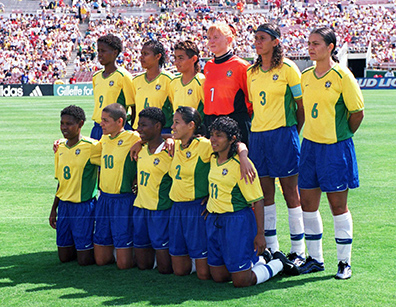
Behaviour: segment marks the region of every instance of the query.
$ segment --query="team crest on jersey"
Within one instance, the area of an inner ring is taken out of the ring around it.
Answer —
[[[158,158],[155,158],[153,162],[154,165],[158,165],[160,161]]]
[[[155,88],[157,91],[161,89],[161,85],[157,84],[155,87]]]
[[[191,90],[190,88],[187,93],[189,94],[187,95],[191,95],[193,92],[192,88]]]
[[[187,151],[189,152],[186,152],[186,157],[189,158],[191,157],[191,152]]]
[[[118,146],[122,145],[123,144],[123,140],[119,140],[118,142]]]
[[[78,155],[82,152],[81,151],[80,149],[76,149],[75,154]]]
[[[224,168],[222,171],[222,175],[224,176],[228,174],[228,169]]]
[[[233,73],[230,69],[229,71],[227,71],[226,75],[228,76],[226,77],[231,77]]]
[[[272,78],[274,82],[275,81],[279,79],[279,75],[275,74],[274,74]]]
[[[332,83],[330,81],[326,81],[325,83],[325,87],[328,88],[330,88]]]
[[[112,79],[109,83],[109,86],[113,86],[114,85],[114,81]]]

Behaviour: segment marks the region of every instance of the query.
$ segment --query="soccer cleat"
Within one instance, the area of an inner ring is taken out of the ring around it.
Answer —
[[[261,254],[263,257],[266,263],[269,263],[273,258],[272,254],[269,249],[266,248],[262,254]]]
[[[306,259],[305,263],[298,267],[300,274],[306,274],[320,271],[324,271],[325,267],[324,268],[324,263],[317,261],[310,256]]]
[[[348,279],[351,277],[352,273],[351,266],[346,262],[340,261],[338,265],[338,271],[336,275],[335,276],[336,279]]]
[[[294,265],[296,265],[298,267],[302,265],[304,263],[305,259],[304,257],[297,255],[297,253],[293,252],[294,253],[290,253],[287,255],[287,259],[294,263]]]
[[[297,267],[294,263],[287,259],[287,258],[282,252],[278,251],[273,254],[273,259],[278,259],[282,262],[283,266],[283,270],[282,271],[285,275],[294,276],[299,275],[300,273]]]

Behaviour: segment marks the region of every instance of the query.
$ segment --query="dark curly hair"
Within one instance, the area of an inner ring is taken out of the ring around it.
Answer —
[[[118,103],[112,103],[104,108],[102,111],[103,112],[107,112],[114,121],[116,121],[121,118],[122,120],[123,118],[123,125],[125,125],[127,117],[125,107]]]
[[[118,53],[117,55],[121,53],[123,48],[123,46],[122,42],[120,38],[116,36],[111,34],[107,34],[107,35],[99,37],[97,41],[97,43],[103,43],[107,45],[113,49],[118,51]]]
[[[197,59],[194,64],[195,71],[196,73],[200,71],[201,69],[199,62],[199,52],[200,52],[196,44],[190,40],[186,40],[186,41],[179,42],[175,44],[174,48],[175,52],[177,50],[184,50],[189,58],[192,58],[194,55],[197,56]]]
[[[167,59],[167,57],[165,49],[162,43],[156,40],[150,40],[148,41],[147,41],[143,44],[142,48],[147,47],[151,49],[153,51],[154,55],[161,54],[161,58],[159,60],[159,66],[162,67],[163,67]]]
[[[166,123],[166,118],[164,113],[160,108],[154,107],[150,107],[143,109],[139,114],[139,118],[143,118],[141,117],[147,118],[154,122],[155,123],[159,122],[160,123],[162,127],[164,127]]]
[[[284,56],[283,51],[283,47],[280,42],[274,47],[271,61],[271,65],[269,70],[273,70],[271,69],[281,66],[283,61]],[[271,32],[272,32],[280,37],[281,33],[279,28],[276,24],[272,23],[267,23],[263,24],[258,27],[258,31],[262,30],[270,35],[271,35],[272,40],[276,40],[276,37],[267,32]],[[258,70],[262,63],[262,59],[261,55],[258,55],[258,57],[255,62],[252,68],[252,72],[256,72]],[[266,32],[265,30],[267,29],[270,31]]]
[[[223,132],[226,134],[228,140],[231,141],[235,135],[235,140],[231,145],[228,155],[228,159],[234,156],[237,152],[237,143],[241,142],[241,137],[242,137],[240,129],[237,122],[233,119],[227,116],[220,116],[213,122],[209,128],[209,129],[211,136],[214,131]],[[218,153],[214,153],[215,156],[218,157]]]
[[[85,122],[86,118],[86,116],[84,111],[81,107],[74,105],[70,105],[62,110],[60,116],[61,114],[61,118],[64,115],[68,115],[73,117],[77,123],[81,121]]]

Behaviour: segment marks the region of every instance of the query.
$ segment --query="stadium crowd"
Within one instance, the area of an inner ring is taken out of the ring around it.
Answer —
[[[234,48],[235,54],[244,58],[253,58],[255,54],[253,41],[255,27],[267,21],[276,21],[282,29],[283,43],[286,55],[292,59],[307,57],[307,50],[306,46],[308,35],[314,26],[332,26],[338,35],[339,47],[348,42],[349,52],[366,52],[370,44],[372,57],[367,64],[371,67],[377,67],[383,63],[396,63],[396,27],[394,10],[383,6],[369,5],[357,5],[351,1],[346,7],[336,2],[322,2],[318,0],[308,7],[298,6],[291,2],[284,3],[281,7],[274,7],[266,13],[257,13],[231,14],[224,10],[196,10],[203,2],[192,2],[191,7],[175,1],[162,1],[162,5],[166,4],[170,7],[180,7],[180,10],[171,10],[158,14],[152,14],[147,18],[140,15],[129,17],[109,12],[105,18],[90,19],[87,32],[81,34],[78,28],[81,17],[81,7],[86,7],[86,11],[107,6],[113,7],[127,4],[123,1],[93,1],[88,4],[79,0],[74,2],[70,14],[56,14],[54,10],[43,10],[41,14],[12,14],[8,17],[0,16],[0,45],[2,50],[0,54],[0,83],[50,83],[57,79],[66,77],[66,65],[74,65],[74,72],[93,72],[101,68],[95,57],[96,53],[95,42],[99,36],[109,33],[120,35],[124,43],[124,50],[117,63],[132,72],[142,71],[139,60],[140,50],[145,40],[158,39],[163,43],[169,55],[173,55],[173,43],[189,38],[196,42],[201,51],[201,58],[206,58],[211,56],[206,45],[206,30],[215,22],[225,22],[234,26],[237,32]],[[125,1],[136,6],[142,6],[144,1]],[[47,0],[43,0],[39,6],[44,7],[49,4]],[[72,58],[73,49],[77,49],[77,57]]]

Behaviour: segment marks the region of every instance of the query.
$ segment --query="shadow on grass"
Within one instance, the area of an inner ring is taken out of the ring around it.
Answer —
[[[136,268],[123,271],[117,269],[116,265],[80,267],[76,262],[63,264],[58,261],[57,252],[41,252],[4,257],[0,258],[0,279],[4,279],[0,283],[0,288],[13,287],[22,284],[35,284],[39,286],[25,291],[30,292],[35,292],[57,290],[64,290],[64,292],[72,292],[76,289],[84,292],[65,294],[59,297],[67,305],[69,300],[97,297],[97,302],[102,301],[102,304],[107,306],[137,303],[152,305],[180,304],[187,301],[213,303],[257,295],[270,290],[290,288],[304,284],[332,278],[332,276],[314,275],[295,278],[283,278],[277,276],[263,284],[256,286],[240,289],[235,289],[231,283],[217,284],[212,281],[199,281],[195,274],[183,277],[179,277],[172,275],[160,275],[156,270],[140,271]]]

